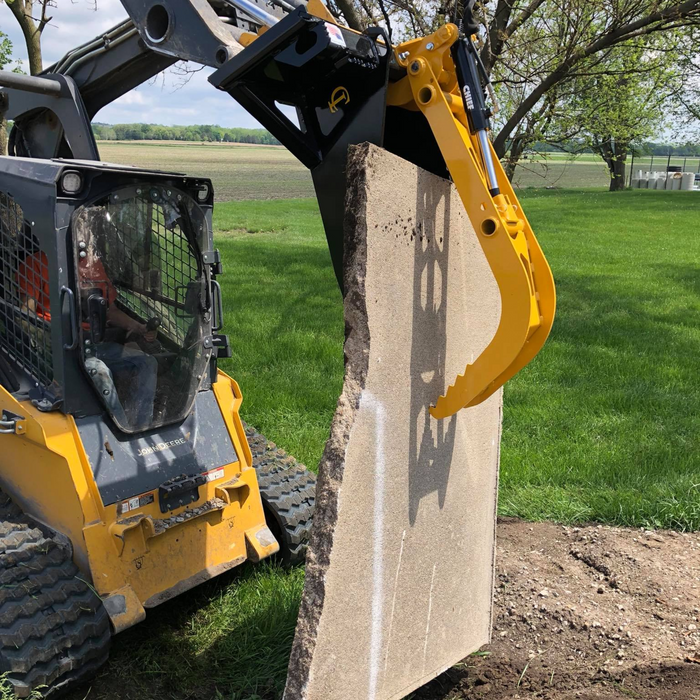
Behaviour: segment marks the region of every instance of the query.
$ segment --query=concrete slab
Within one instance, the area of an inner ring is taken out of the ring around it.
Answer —
[[[351,151],[348,168],[349,189],[346,204],[345,381],[319,471],[316,511],[306,571],[306,580],[284,700],[399,700],[490,640],[496,509],[501,417],[501,393],[442,422],[431,419],[427,407],[488,343],[499,324],[500,304],[497,286],[453,185],[373,146],[361,145]]]

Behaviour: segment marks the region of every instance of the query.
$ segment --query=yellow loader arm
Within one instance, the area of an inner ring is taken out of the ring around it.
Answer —
[[[431,415],[438,419],[449,417],[462,408],[476,405],[485,400],[534,358],[545,342],[552,326],[555,310],[555,286],[549,266],[492,147],[485,126],[480,128],[475,100],[481,99],[481,85],[469,84],[469,76],[460,81],[451,49],[460,38],[458,27],[448,23],[432,35],[404,43],[395,48],[396,61],[407,69],[407,76],[389,86],[387,104],[408,109],[420,109],[427,119],[499,287],[501,298],[501,315],[498,328],[491,342],[474,362],[468,365],[430,409]],[[476,74],[475,65],[470,68],[472,77]],[[461,95],[460,82],[465,86]],[[471,108],[465,110],[465,101]]]

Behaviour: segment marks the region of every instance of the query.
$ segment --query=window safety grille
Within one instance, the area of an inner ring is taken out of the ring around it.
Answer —
[[[0,278],[0,346],[12,360],[25,370],[41,385],[48,386],[53,378],[51,335],[50,282],[47,256],[40,249],[20,206],[8,193],[0,193],[0,247],[1,253]]]
[[[206,222],[202,212],[191,197],[166,187],[144,185],[123,188],[77,210],[73,219],[73,244],[75,249],[82,325],[82,350],[88,373],[96,383],[107,369],[115,386],[101,385],[97,388],[113,418],[122,429],[135,432],[178,420],[187,414],[204,376],[211,349],[204,346],[204,336],[210,334],[210,292],[204,266],[201,261],[199,239],[205,231]],[[146,328],[132,329],[112,308],[116,304],[117,309]],[[101,333],[100,309],[105,309],[107,324]],[[149,340],[150,321],[156,321],[157,333]]]
[[[187,294],[201,277],[195,252],[179,223],[180,213],[172,204],[165,202],[157,203],[145,195],[124,199],[111,199],[102,207],[93,207],[89,212],[94,241],[97,230],[101,232],[100,241],[95,243],[103,249],[99,253],[107,273],[118,293],[118,302],[136,316],[145,319],[157,317],[160,321],[159,333],[166,335],[179,345],[184,343],[192,322],[192,313],[186,310]]]

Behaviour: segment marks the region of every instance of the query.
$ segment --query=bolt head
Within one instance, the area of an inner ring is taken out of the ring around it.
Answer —
[[[426,49],[429,51],[431,51],[435,48],[433,43],[431,42],[430,42],[426,45]]]
[[[82,258],[86,258],[87,254],[86,251],[82,250],[81,250],[79,254],[79,257]]]
[[[106,389],[101,393],[106,396],[110,394],[110,390]]]
[[[413,61],[410,66],[410,69],[411,73],[415,74],[419,72],[420,70],[420,63],[417,61]]]
[[[86,248],[86,244],[84,241],[80,241],[79,244],[79,248],[82,250]]]

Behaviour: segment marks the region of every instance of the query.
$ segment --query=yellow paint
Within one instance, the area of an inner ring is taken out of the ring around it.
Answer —
[[[331,113],[337,113],[339,104],[350,104],[350,97],[346,87],[338,86],[333,91],[330,99],[328,103],[328,106]]]
[[[332,23],[338,24],[337,20],[333,16],[326,7],[321,0],[309,0],[306,6],[306,11],[310,14]]]
[[[224,466],[223,476],[200,487],[199,501],[165,514],[160,513],[156,490],[153,503],[120,515],[117,504],[103,505],[73,418],[57,412],[41,413],[28,402],[18,402],[0,386],[0,409],[10,410],[24,418],[25,434],[1,436],[3,449],[0,458],[0,485],[27,512],[69,537],[73,545],[75,561],[103,598],[123,594],[127,609],[114,618],[115,629],[121,630],[143,619],[143,608],[153,605],[250,558],[255,562],[278,551],[279,546],[267,529],[255,471],[252,467],[252,457],[238,413],[242,400],[238,384],[220,371],[213,389],[239,460]],[[192,516],[194,510],[215,499],[215,507]],[[176,521],[179,516],[185,516],[184,522]]]
[[[551,329],[555,310],[555,287],[549,266],[494,151],[490,146],[501,194],[493,198],[490,193],[479,140],[470,131],[450,49],[460,35],[456,26],[448,23],[430,36],[406,42],[395,48],[396,60],[407,69],[407,76],[389,86],[388,104],[409,109],[420,109],[426,117],[499,287],[501,299],[501,316],[496,333],[487,348],[464,371],[429,410],[436,419],[446,418],[463,408],[481,403],[528,363],[542,347]]]

